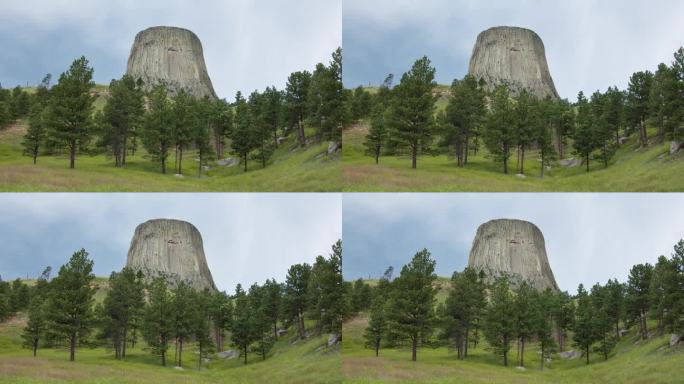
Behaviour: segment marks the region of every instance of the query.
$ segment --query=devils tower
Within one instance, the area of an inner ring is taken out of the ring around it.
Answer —
[[[175,27],[151,27],[137,34],[128,60],[127,73],[135,79],[141,79],[144,83],[144,88],[149,91],[154,87],[161,84],[165,85],[170,95],[176,95],[182,88],[195,98],[216,97],[204,60],[202,44],[197,36],[189,30]]]
[[[138,225],[133,236],[128,253],[126,266],[136,271],[142,271],[148,283],[156,277],[164,275],[172,286],[182,281],[198,290],[208,289],[214,290],[215,286],[207,264],[203,248],[202,238],[196,227],[185,221],[166,219],[154,219]]]
[[[551,97],[559,98],[549,71],[543,42],[536,33],[528,29],[513,27],[494,27],[480,33],[477,38],[469,64],[469,75],[484,82],[486,90],[490,91],[505,83],[513,94],[517,94],[524,89],[539,98]]]
[[[490,221],[479,226],[470,252],[468,266],[478,271],[484,271],[491,283],[492,278],[504,275],[508,275],[512,283],[516,285],[523,281],[527,281],[538,290],[550,289],[559,290],[548,261],[543,234],[538,227],[529,222],[511,219],[499,219]]]

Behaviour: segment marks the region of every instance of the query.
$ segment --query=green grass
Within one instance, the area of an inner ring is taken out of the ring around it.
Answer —
[[[470,348],[468,358],[463,361],[457,360],[455,353],[444,347],[435,348],[425,347],[419,349],[416,363],[411,361],[411,352],[409,348],[381,349],[379,358],[374,356],[374,351],[363,347],[363,330],[368,321],[364,314],[344,324],[344,330],[342,367],[345,383],[389,383],[393,382],[410,383],[603,383],[682,383],[681,368],[684,355],[681,347],[673,351],[667,347],[667,336],[653,338],[646,342],[638,341],[633,331],[623,337],[607,361],[597,354],[591,354],[591,364],[587,366],[584,359],[562,360],[555,354],[551,362],[546,364],[544,371],[540,371],[540,360],[537,347],[534,343],[525,347],[525,370],[516,369],[515,344],[509,356],[510,367],[504,367],[501,359],[490,352],[482,342],[477,348]]]
[[[373,158],[365,155],[363,143],[367,130],[367,121],[357,125],[345,130],[343,134],[342,171],[344,182],[344,191],[492,191],[518,192],[533,191],[563,191],[586,192],[631,191],[656,191],[665,192],[684,191],[684,154],[668,155],[669,143],[659,144],[640,150],[634,138],[622,145],[606,169],[598,160],[590,161],[590,172],[586,173],[584,165],[567,169],[555,164],[540,178],[540,163],[536,151],[526,151],[525,177],[516,176],[516,154],[512,153],[508,175],[503,174],[503,164],[494,162],[483,149],[476,155],[470,155],[466,168],[457,168],[455,158],[444,155],[433,156],[425,155],[419,157],[416,170],[412,169],[410,156],[382,156],[379,165],[375,164]]]
[[[184,153],[183,169],[184,177],[180,178],[170,174],[161,174],[159,165],[146,157],[143,151],[128,158],[126,169],[114,168],[113,160],[103,155],[91,156],[84,154],[76,158],[76,169],[70,170],[67,156],[39,156],[37,165],[33,165],[30,158],[22,155],[21,141],[25,130],[24,124],[20,123],[6,128],[0,132],[0,191],[26,192],[45,191],[81,191],[86,192],[135,191],[158,192],[183,191],[187,192],[206,191],[341,191],[341,160],[326,156],[327,143],[314,144],[303,149],[293,149],[294,138],[290,138],[278,147],[266,169],[257,160],[248,161],[248,172],[243,172],[242,165],[228,168],[218,166],[214,163],[210,164],[211,169],[203,173],[203,177],[198,177],[196,155],[192,150]],[[170,154],[170,168],[173,169],[173,154]]]
[[[162,367],[159,359],[145,350],[144,344],[128,350],[125,361],[115,361],[112,351],[102,348],[78,347],[75,362],[69,362],[69,352],[65,349],[39,349],[37,358],[32,357],[30,350],[21,348],[20,333],[25,321],[24,314],[0,324],[0,383],[207,383],[341,383],[341,363],[339,353],[325,348],[318,350],[327,340],[327,335],[292,344],[292,332],[280,338],[265,361],[255,354],[248,354],[248,364],[244,365],[242,359],[223,360],[211,355],[210,362],[203,364],[203,369],[199,372],[197,349],[193,343],[186,344],[183,355],[184,369],[179,371],[171,366]],[[173,365],[173,346],[170,351],[169,364]]]

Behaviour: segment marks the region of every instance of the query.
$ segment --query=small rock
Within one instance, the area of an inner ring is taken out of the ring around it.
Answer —
[[[517,365],[516,370],[522,371],[524,371],[527,369],[523,366],[518,366]]]
[[[628,139],[628,138],[623,136],[618,139],[619,144],[622,145],[626,143]]]
[[[225,159],[221,159],[217,161],[217,165],[224,167],[232,167],[236,166],[240,164],[240,160],[239,159],[231,158],[227,158]]]
[[[218,352],[216,356],[222,359],[232,359],[236,358],[240,356],[239,352],[231,350],[227,350],[227,351]]]
[[[560,352],[559,355],[561,359],[575,359],[580,357],[581,355],[581,353],[577,351],[573,350],[568,351]]]
[[[524,178],[522,179],[526,178],[526,175],[522,174],[516,174],[516,177],[520,178]]]
[[[280,337],[286,334],[287,332],[287,330],[285,329],[278,329],[277,331],[277,335]]]
[[[330,334],[327,342],[327,346],[330,347],[331,347],[341,341],[341,335],[333,333],[334,334]]]
[[[677,153],[680,149],[684,148],[684,142],[682,142],[672,141],[670,144],[670,149],[669,151],[670,155],[673,155]]]
[[[207,171],[211,170],[211,167],[207,165],[203,165],[205,166],[202,166],[202,169],[205,171]]]
[[[559,162],[560,166],[570,168],[579,166],[581,164],[581,160],[574,158],[570,158],[568,159],[561,159]]]
[[[277,140],[277,144],[279,145],[283,143],[286,139],[285,137],[278,137]]]
[[[341,144],[337,142],[333,141],[332,140],[329,144],[327,151],[327,155],[331,155],[336,152],[341,148]]]
[[[174,177],[179,178],[184,178],[184,175],[180,174],[174,174]]]
[[[671,348],[675,346],[680,343],[682,339],[682,335],[674,334],[672,334],[669,343],[669,345]]]
[[[619,331],[619,335],[620,337],[624,337],[628,332],[628,330],[624,329],[620,329]]]
[[[184,370],[184,368],[179,366],[175,366],[174,369],[182,371]]]

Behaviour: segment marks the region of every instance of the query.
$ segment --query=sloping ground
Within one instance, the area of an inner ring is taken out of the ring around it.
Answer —
[[[114,360],[113,352],[102,348],[91,348],[83,347],[78,349],[75,362],[68,362],[68,350],[40,349],[36,358],[32,357],[30,350],[21,348],[20,332],[26,321],[24,315],[19,315],[0,325],[0,383],[210,383],[338,383],[342,382],[340,353],[320,347],[328,341],[326,335],[303,342],[291,343],[292,333],[287,334],[278,341],[265,361],[254,354],[249,355],[248,365],[243,365],[242,359],[223,360],[212,357],[209,363],[204,364],[201,371],[197,370],[198,362],[196,348],[193,344],[186,345],[183,357],[184,369],[180,370],[170,367],[161,367],[159,359],[146,351],[143,344],[127,350],[126,361]],[[173,346],[169,358],[172,364]]]
[[[658,383],[682,383],[681,364],[684,359],[684,347],[680,346],[674,349],[667,348],[668,336],[656,337],[646,342],[638,341],[633,331],[626,335],[611,354],[607,361],[597,354],[591,354],[591,364],[587,366],[584,359],[560,360],[555,354],[551,362],[546,364],[544,371],[540,371],[540,362],[537,345],[526,345],[525,370],[515,368],[515,344],[509,355],[510,367],[503,367],[501,359],[493,355],[482,342],[477,348],[470,348],[467,360],[459,361],[453,352],[444,347],[434,348],[426,347],[419,349],[417,362],[411,362],[410,348],[380,349],[380,357],[374,357],[374,351],[363,347],[363,331],[367,324],[367,317],[363,314],[345,323],[343,331],[342,367],[345,383],[553,383],[631,383],[635,384]]]
[[[22,122],[0,130],[0,191],[26,192],[39,191],[81,191],[85,192],[132,191],[158,192],[181,191],[340,191],[342,187],[341,178],[341,164],[338,156],[330,157],[326,156],[327,143],[314,144],[302,149],[293,149],[294,138],[290,137],[278,147],[266,168],[262,168],[260,162],[253,160],[248,161],[248,172],[243,172],[242,166],[232,167],[222,167],[210,163],[211,169],[198,178],[198,165],[194,151],[184,152],[183,172],[185,177],[179,178],[172,174],[162,175],[158,164],[151,161],[142,150],[134,156],[128,157],[125,170],[114,168],[113,160],[101,155],[93,156],[81,155],[76,158],[76,170],[68,169],[68,158],[64,156],[51,156],[39,157],[37,165],[33,165],[31,158],[22,155],[21,141],[26,128]],[[169,159],[169,168],[173,169],[173,152]]]
[[[516,176],[516,154],[512,153],[508,175],[503,174],[503,164],[493,162],[484,149],[469,157],[469,164],[464,168],[458,168],[453,157],[442,155],[435,156],[425,155],[419,157],[416,170],[411,169],[411,159],[407,156],[384,156],[380,158],[380,164],[376,165],[372,157],[364,155],[363,142],[368,129],[367,122],[362,122],[345,130],[343,134],[342,171],[345,191],[505,191],[509,192],[540,191],[656,191],[663,192],[684,191],[684,153],[669,156],[669,143],[653,145],[646,149],[638,149],[634,137],[621,147],[606,168],[598,161],[590,161],[591,172],[586,173],[584,166],[565,168],[555,165],[540,178],[540,163],[536,151],[526,151],[525,177]]]

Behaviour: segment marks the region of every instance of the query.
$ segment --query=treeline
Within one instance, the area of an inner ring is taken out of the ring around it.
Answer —
[[[341,325],[344,317],[348,316],[347,285],[342,281],[342,244],[340,240],[333,245],[329,257],[318,256],[313,264],[296,264],[289,269],[285,281],[280,283],[271,278],[261,285],[255,283],[246,290],[238,283],[234,294],[209,290],[197,291],[184,282],[170,285],[165,276],[159,276],[146,285],[144,274],[126,268],[109,276],[105,298],[96,305],[94,297],[98,287],[92,272],[93,262],[84,249],[73,254],[68,263],[61,267],[57,276],[51,279],[49,267],[30,290],[18,280],[13,283],[11,290],[6,282],[0,285],[0,303],[19,303],[10,308],[15,312],[28,308],[28,322],[22,333],[25,347],[31,348],[35,357],[39,348],[66,347],[70,350],[70,360],[74,361],[77,348],[103,346],[113,350],[115,359],[125,359],[127,350],[136,346],[143,339],[145,349],[159,358],[162,365],[166,366],[172,351],[175,366],[182,367],[183,353],[192,342],[198,355],[198,369],[206,358],[216,351],[223,351],[227,343],[234,346],[246,365],[248,353],[256,353],[263,359],[267,358],[275,342],[291,328],[296,329],[295,337],[300,340],[330,332],[341,340]]]
[[[684,240],[680,240],[674,247],[674,252],[670,258],[661,256],[655,266],[640,264],[633,267],[625,284],[612,279],[603,285],[596,283],[588,292],[581,283],[576,295],[550,290],[538,291],[527,282],[512,285],[510,277],[500,276],[490,279],[483,273],[469,268],[453,274],[448,286],[448,296],[444,302],[436,304],[435,261],[425,249],[415,255],[409,264],[403,267],[398,277],[392,279],[392,269],[388,270],[375,287],[370,288],[370,298],[361,309],[369,313],[369,322],[364,334],[366,346],[374,350],[377,357],[381,348],[410,347],[413,361],[417,360],[417,351],[420,346],[447,346],[456,350],[458,359],[467,359],[469,346],[476,347],[483,337],[489,350],[503,359],[503,365],[508,366],[510,350],[516,345],[517,366],[524,366],[525,347],[530,343],[536,343],[540,352],[540,363],[543,370],[545,360],[557,351],[566,349],[568,335],[572,333],[572,345],[582,351],[588,365],[591,352],[600,353],[606,360],[625,330],[634,326],[638,327],[638,335],[645,339],[649,337],[647,319],[657,320],[656,334],[661,336],[664,332],[681,333],[684,329]],[[360,279],[357,284],[365,285]]]
[[[485,91],[482,83],[468,76],[454,80],[445,96],[448,101],[446,108],[438,112],[435,104],[440,95],[435,92],[435,70],[427,56],[417,60],[409,71],[402,75],[399,84],[393,86],[393,76],[389,75],[373,95],[360,87],[355,90],[351,105],[354,119],[369,118],[370,127],[364,143],[366,154],[373,157],[377,164],[383,155],[410,155],[414,169],[420,154],[450,154],[456,159],[458,167],[467,167],[469,154],[476,155],[483,145],[493,160],[502,163],[504,173],[509,173],[509,162],[514,152],[517,157],[517,173],[524,174],[525,152],[536,149],[541,167],[541,178],[545,169],[554,159],[565,159],[569,140],[575,155],[582,159],[588,172],[590,160],[595,159],[607,167],[617,148],[630,136],[637,135],[640,146],[647,146],[653,139],[659,143],[666,139],[681,142],[684,138],[684,47],[675,52],[672,65],[660,64],[656,72],[643,71],[632,74],[626,91],[611,86],[604,92],[595,91],[589,99],[580,91],[576,103],[550,98],[540,99],[525,90],[513,96],[505,84],[490,92]],[[657,128],[656,136],[649,139],[647,129],[648,124]]]
[[[68,70],[59,77],[57,84],[51,86],[51,76],[47,75],[32,95],[18,87],[11,92],[0,90],[0,126],[20,118],[28,118],[28,130],[23,141],[24,153],[32,158],[35,165],[39,156],[68,154],[71,169],[75,167],[76,157],[80,154],[105,154],[114,159],[114,167],[125,167],[127,156],[133,156],[142,144],[151,159],[159,164],[162,173],[166,173],[170,156],[174,156],[174,173],[182,174],[183,151],[195,150],[198,158],[198,175],[210,159],[223,159],[227,151],[238,158],[246,172],[248,160],[254,159],[266,167],[275,149],[290,135],[294,135],[299,147],[328,140],[340,143],[342,127],[348,119],[347,105],[348,93],[342,88],[341,74],[342,68],[341,49],[337,48],[329,64],[318,63],[313,72],[301,71],[290,74],[284,91],[269,86],[262,92],[254,91],[247,98],[238,91],[233,102],[208,98],[196,100],[183,90],[170,98],[163,84],[148,92],[143,92],[143,82],[126,75],[110,83],[108,92],[97,92],[93,79],[93,70],[85,56],[75,60]],[[106,105],[96,113],[94,106],[98,93],[106,100]],[[307,130],[314,130],[311,138],[307,134]]]

